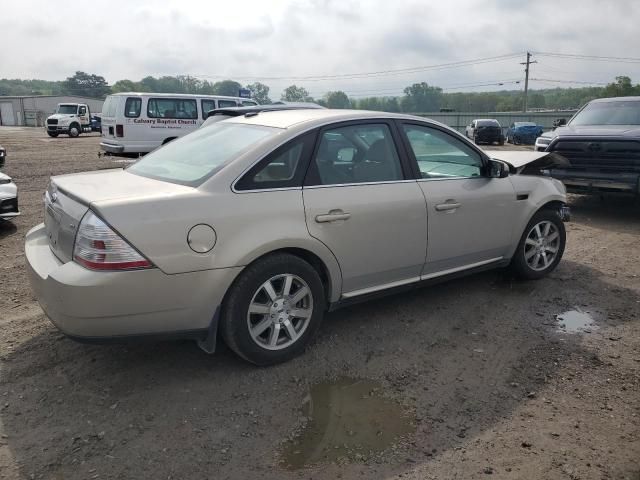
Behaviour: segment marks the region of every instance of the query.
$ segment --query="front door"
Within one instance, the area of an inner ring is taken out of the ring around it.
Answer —
[[[400,128],[415,158],[421,179],[417,181],[426,198],[428,215],[428,238],[427,259],[422,277],[428,278],[441,274],[499,261],[504,258],[513,242],[512,235],[516,204],[515,191],[509,178],[487,178],[481,154],[465,142],[442,130],[428,126],[406,123]]]
[[[418,280],[425,260],[427,235],[426,210],[424,195],[415,180],[409,180],[407,165],[402,164],[392,133],[391,125],[381,121],[377,123],[356,124],[323,130],[303,189],[306,221],[310,234],[327,245],[339,262],[343,279],[343,296],[348,297]]]

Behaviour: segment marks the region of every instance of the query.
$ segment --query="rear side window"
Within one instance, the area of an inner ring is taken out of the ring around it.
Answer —
[[[218,107],[221,108],[236,107],[237,105],[237,103],[235,101],[231,100],[218,100]]]
[[[215,100],[209,100],[203,99],[202,101],[201,99],[202,118],[206,120],[208,112],[215,109],[216,108],[215,104]]]
[[[315,134],[309,133],[292,140],[276,150],[252,168],[236,183],[235,190],[252,190],[278,188],[301,187],[305,173]]]
[[[242,106],[257,106],[258,104],[254,101],[250,101],[244,100],[246,101],[242,101]]]
[[[198,119],[197,107],[197,103],[195,99],[167,98],[152,98],[148,100],[147,112],[148,118],[187,119]]]
[[[140,116],[141,110],[141,106],[142,102],[141,98],[134,97],[130,97],[126,99],[125,106],[125,117],[132,118],[136,118]]]

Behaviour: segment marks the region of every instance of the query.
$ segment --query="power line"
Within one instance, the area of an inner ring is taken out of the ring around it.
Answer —
[[[272,80],[307,81],[319,81],[340,79],[367,78],[386,76],[403,75],[422,72],[430,70],[439,70],[463,67],[508,60],[518,57],[522,54],[520,52],[498,56],[438,64],[398,69],[329,75],[293,76],[289,77],[279,76],[262,76],[256,75],[246,76],[238,76],[229,74],[221,75],[206,75],[198,74],[193,76],[205,78],[233,78],[239,80]]]
[[[557,79],[535,78],[531,78],[532,81],[538,81],[550,83],[556,83],[573,84],[596,85],[602,85],[604,86],[609,84],[605,82],[580,81],[566,80]]]
[[[533,52],[536,56],[541,56],[582,60],[602,61],[607,62],[634,63],[640,63],[640,58],[634,57],[625,57],[603,56],[586,55],[576,54],[555,53],[551,52]]]

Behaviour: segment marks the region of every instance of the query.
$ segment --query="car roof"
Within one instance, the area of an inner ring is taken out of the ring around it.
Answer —
[[[239,116],[254,113],[258,113],[267,111],[288,110],[313,109],[324,109],[324,107],[316,104],[300,105],[278,104],[270,104],[268,105],[261,105],[238,107],[229,107],[214,109],[207,112],[207,118],[214,115]]]
[[[427,119],[410,115],[373,111],[338,109],[289,109],[287,110],[263,111],[253,116],[237,116],[224,121],[226,122],[241,123],[286,129],[301,124],[307,124],[311,127],[318,126],[331,122],[357,120],[375,118],[417,119],[423,121]]]
[[[613,102],[634,101],[640,101],[640,96],[629,96],[627,97],[617,97],[603,98],[595,99],[588,103],[598,103]]]

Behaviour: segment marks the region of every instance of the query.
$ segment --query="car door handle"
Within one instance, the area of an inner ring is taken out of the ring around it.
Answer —
[[[344,220],[348,220],[352,215],[341,210],[332,210],[326,214],[317,215],[314,220],[318,223],[325,223]]]
[[[457,202],[454,200],[448,200],[444,203],[438,204],[434,208],[438,211],[449,211],[454,210],[460,207],[461,203]]]

